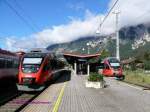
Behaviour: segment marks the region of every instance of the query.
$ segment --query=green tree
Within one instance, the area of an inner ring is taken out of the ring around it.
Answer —
[[[144,60],[150,60],[150,53],[149,52],[145,52],[144,55]]]
[[[108,50],[104,49],[101,53],[100,58],[103,59],[107,57],[110,57],[110,52]]]
[[[144,62],[144,66],[145,70],[150,70],[150,60],[145,60]]]

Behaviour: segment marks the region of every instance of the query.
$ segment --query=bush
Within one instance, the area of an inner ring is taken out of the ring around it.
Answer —
[[[99,82],[97,81],[102,81],[103,79],[103,75],[96,73],[90,73],[88,80],[88,81]]]
[[[146,70],[150,70],[150,60],[149,62],[148,60],[144,62],[145,71]]]

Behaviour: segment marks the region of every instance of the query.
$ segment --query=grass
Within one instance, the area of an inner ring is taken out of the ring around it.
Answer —
[[[139,85],[145,86],[149,85],[150,87],[150,74],[145,74],[142,70],[138,70],[134,71],[127,70],[125,71],[124,72],[125,76],[125,80],[123,81],[127,82]]]

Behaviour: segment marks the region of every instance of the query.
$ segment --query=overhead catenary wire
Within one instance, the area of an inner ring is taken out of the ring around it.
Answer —
[[[31,22],[26,21],[28,20],[26,19],[25,18],[22,13],[21,15],[16,9],[17,8],[15,8],[6,0],[4,0],[4,2],[16,15],[29,27],[34,33],[38,33],[39,30],[40,32],[40,27],[39,29],[38,25],[35,24],[32,20],[30,16],[26,14],[26,15],[30,21]],[[23,8],[16,2],[18,1],[15,1],[18,8],[19,8],[24,12],[25,12]],[[48,42],[43,39],[43,42],[46,43]],[[43,37],[44,36],[39,35],[39,37]],[[32,23],[32,24],[31,25],[31,23]]]
[[[23,7],[19,4],[17,0],[14,0],[15,4],[18,8],[18,10],[19,8],[21,12],[22,11],[26,18],[27,16],[28,19],[32,25],[36,30],[40,30],[40,27],[35,23],[30,15],[26,13],[26,12]]]
[[[107,14],[102,21],[99,26],[98,29],[100,29],[110,14],[119,1],[120,0],[116,0],[112,7],[110,9]]]
[[[2,1],[17,15],[30,29],[34,32],[36,32],[36,29],[24,18],[25,17],[21,15],[10,3],[6,0]]]

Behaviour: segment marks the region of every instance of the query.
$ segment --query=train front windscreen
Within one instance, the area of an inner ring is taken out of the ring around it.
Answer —
[[[112,68],[115,69],[119,69],[120,68],[120,64],[119,60],[115,58],[111,58],[110,60],[109,58],[109,62]]]
[[[23,59],[22,66],[22,71],[25,73],[34,73],[38,72],[39,68],[40,70],[40,65],[42,64],[43,58],[39,58],[38,56],[38,58],[34,57],[35,58],[26,57]]]
[[[111,67],[114,69],[119,69],[120,67],[120,63],[110,63]]]

